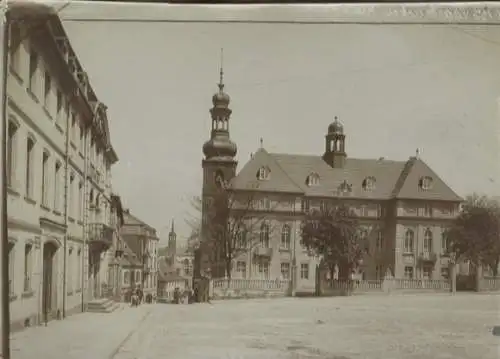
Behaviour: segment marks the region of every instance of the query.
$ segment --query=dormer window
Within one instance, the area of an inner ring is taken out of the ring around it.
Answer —
[[[362,183],[362,187],[364,191],[373,191],[375,188],[376,181],[375,177],[371,176],[365,178]]]
[[[352,184],[349,184],[345,179],[340,185],[338,188],[338,191],[342,194],[348,194],[352,192]]]
[[[258,180],[268,180],[270,176],[270,170],[268,167],[264,166],[258,170],[257,175]]]
[[[311,173],[311,174],[307,176],[306,181],[307,186],[315,186],[319,185],[320,181],[320,178],[318,174],[316,173]]]
[[[418,184],[420,189],[426,191],[426,190],[430,190],[432,187],[433,181],[432,177],[428,176],[423,176],[425,177],[421,177]]]

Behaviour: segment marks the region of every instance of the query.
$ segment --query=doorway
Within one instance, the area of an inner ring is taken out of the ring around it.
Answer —
[[[55,307],[55,302],[56,298],[55,291],[55,287],[53,279],[54,277],[54,261],[55,255],[57,251],[57,247],[53,242],[48,242],[43,245],[43,274],[42,297],[42,309],[44,317],[46,321],[50,319],[51,314]]]

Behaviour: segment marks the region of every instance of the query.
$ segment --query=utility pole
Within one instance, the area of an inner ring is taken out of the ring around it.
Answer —
[[[0,161],[2,172],[0,183],[1,187],[0,225],[1,241],[0,245],[1,281],[1,298],[0,302],[1,318],[1,358],[10,359],[10,317],[9,272],[9,255],[7,205],[7,185],[6,180],[7,176],[6,159],[6,147],[7,137],[6,133],[7,125],[7,79],[9,47],[9,15],[7,5],[4,1],[1,6],[1,25],[1,41],[3,53],[2,60],[2,84],[1,88],[2,108],[2,123],[0,131],[2,142]]]

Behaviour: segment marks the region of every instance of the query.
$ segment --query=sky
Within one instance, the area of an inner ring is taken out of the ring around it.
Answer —
[[[261,136],[265,150],[285,153],[322,154],[327,126],[338,115],[346,131],[346,150],[349,157],[405,160],[419,149],[421,157],[460,195],[464,196],[472,192],[500,195],[499,125],[500,117],[500,26],[418,25],[309,25],[273,24],[94,22],[62,21],[73,47],[87,72],[96,94],[108,107],[112,143],[120,159],[112,171],[114,190],[121,195],[125,207],[158,230],[162,240],[166,238],[171,219],[175,218],[179,238],[188,237],[190,227],[184,222],[192,208],[189,199],[201,194],[202,172],[202,145],[209,138],[211,97],[216,92],[220,65],[220,49],[224,48],[224,80],[233,112],[230,122],[231,137],[238,147],[238,170],[260,146]],[[68,6],[61,14],[61,18],[91,18],[104,15],[98,4]],[[157,6],[135,7],[134,14],[143,18],[159,16]],[[113,17],[117,18],[131,8],[113,6]],[[222,6],[216,13],[224,18],[225,10]]]

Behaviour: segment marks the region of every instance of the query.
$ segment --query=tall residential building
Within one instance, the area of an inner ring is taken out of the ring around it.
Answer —
[[[123,260],[125,261],[123,271],[122,278],[124,286],[123,297],[126,298],[129,290],[137,287],[141,287],[145,295],[149,294],[156,295],[157,291],[158,277],[158,246],[159,238],[155,229],[132,214],[128,210],[124,210],[124,223],[121,229],[121,236],[126,247]]]
[[[295,285],[298,290],[313,291],[315,286],[315,275],[319,259],[310,256],[300,243],[300,228],[305,213],[313,208],[319,208],[327,204],[345,203],[355,210],[362,224],[362,235],[369,239],[370,244],[360,270],[360,276],[369,279],[382,278],[389,269],[396,278],[441,278],[448,274],[447,242],[444,231],[458,212],[461,199],[418,155],[403,161],[395,161],[382,158],[368,159],[351,158],[347,154],[347,134],[338,118],[328,126],[324,135],[324,152],[315,156],[285,153],[270,153],[261,146],[240,171],[236,171],[237,163],[236,159],[237,147],[230,137],[229,125],[232,111],[229,107],[230,97],[224,90],[221,71],[219,90],[212,98],[211,120],[212,126],[210,138],[203,146],[204,158],[202,162],[203,176],[202,242],[206,240],[209,222],[207,215],[215,192],[222,183],[229,183],[236,195],[247,196],[251,193],[253,203],[248,220],[249,224],[259,222],[258,227],[250,227],[252,238],[257,238],[258,244],[234,259],[232,277],[264,279],[291,278],[297,278]],[[214,265],[204,257],[199,260],[207,266]]]
[[[8,61],[7,110],[7,152],[9,272],[12,330],[17,329],[85,310],[89,301],[102,296],[107,279],[108,251],[119,238],[113,222],[114,210],[111,188],[111,166],[119,160],[111,144],[106,105],[98,99],[58,17],[52,15],[38,23],[34,21],[14,21],[10,29]]]

